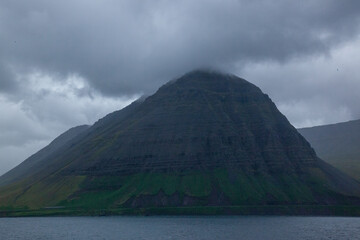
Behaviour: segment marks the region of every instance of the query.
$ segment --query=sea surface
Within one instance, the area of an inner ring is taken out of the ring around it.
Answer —
[[[336,240],[345,239],[360,239],[360,218],[342,217],[267,217],[252,216],[226,217],[221,216],[207,217],[131,217],[116,216],[112,217],[40,217],[18,218],[0,218],[0,239],[4,240],[13,239],[30,239],[34,240],[41,239],[62,239],[70,239],[83,240],[99,239],[136,240],[140,239],[161,240],[175,240],[179,239],[184,240],[211,240],[216,239],[225,240],[254,239],[258,240],[275,239],[303,240],[306,239],[332,239]]]

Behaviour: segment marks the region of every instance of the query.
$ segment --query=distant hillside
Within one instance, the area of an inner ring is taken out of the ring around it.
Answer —
[[[311,144],[317,153],[319,157],[353,177],[360,180],[360,120],[351,121],[335,124],[298,129],[299,131]]]
[[[31,175],[34,175],[45,168],[52,162],[47,160],[52,154],[58,151],[66,146],[69,146],[74,138],[89,128],[91,126],[85,125],[73,127],[59,136],[55,139],[47,146],[31,156],[16,167],[11,170],[0,177],[0,186],[12,183],[25,178]]]

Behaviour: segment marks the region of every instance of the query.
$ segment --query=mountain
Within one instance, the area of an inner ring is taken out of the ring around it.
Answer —
[[[68,212],[74,209],[124,209],[163,208],[246,206],[302,206],[359,204],[360,188],[359,183],[318,158],[309,144],[278,110],[270,98],[254,85],[233,75],[201,70],[191,72],[164,85],[152,96],[136,101],[125,108],[108,115],[80,133],[57,150],[51,153],[41,161],[47,164],[34,171],[29,168],[24,177],[3,186],[0,190],[0,206],[9,208],[38,209],[61,208]]]
[[[360,180],[360,119],[352,121],[328,125],[299,129],[299,131],[311,144],[320,157],[329,163],[358,180]]]

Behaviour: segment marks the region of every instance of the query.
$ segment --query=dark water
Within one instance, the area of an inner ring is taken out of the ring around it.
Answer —
[[[170,240],[178,239],[187,240],[195,240],[202,239],[206,240],[219,239],[223,240],[240,239],[288,239],[293,240],[302,239],[332,239],[336,240],[343,239],[360,239],[360,218],[336,217],[51,217],[43,218],[0,218],[0,239],[30,239],[34,240],[39,239],[90,239],[148,239],[161,240],[165,239]]]

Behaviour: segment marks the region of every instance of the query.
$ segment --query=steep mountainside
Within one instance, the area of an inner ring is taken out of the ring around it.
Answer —
[[[46,158],[47,165],[33,174],[27,172],[26,177],[0,188],[0,205],[5,206],[35,208],[60,206],[66,209],[102,209],[148,207],[219,206],[258,205],[295,205],[342,204],[357,203],[360,195],[360,187],[358,183],[319,159],[309,144],[277,109],[274,103],[259,88],[248,82],[235,76],[207,71],[194,71],[164,85],[153,95],[136,102],[121,110],[108,115],[80,134],[64,147],[53,153]]]
[[[299,131],[311,144],[319,156],[326,161],[336,167],[353,177],[360,180],[360,120],[351,121],[342,123],[328,125],[299,129]]]

